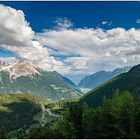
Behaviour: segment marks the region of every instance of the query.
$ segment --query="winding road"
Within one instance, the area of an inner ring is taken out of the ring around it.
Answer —
[[[47,112],[50,116],[59,117],[59,115],[57,115],[51,112],[50,109],[46,109],[44,105],[42,104],[41,103],[42,109],[43,112]]]
[[[50,109],[46,109],[45,112],[46,112],[51,116],[55,117],[59,117],[59,115],[57,115],[51,112]]]
[[[60,116],[58,115],[57,115],[51,112],[50,109],[46,109],[44,105],[42,104],[41,103],[42,109],[41,121],[40,122],[42,126],[44,126],[46,122],[47,117],[46,119],[45,114],[45,112],[47,112],[49,116],[58,117]]]

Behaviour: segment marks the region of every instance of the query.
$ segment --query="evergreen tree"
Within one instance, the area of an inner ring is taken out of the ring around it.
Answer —
[[[135,100],[136,108],[136,118],[135,123],[136,135],[137,135],[136,138],[140,138],[140,97],[136,97],[136,102]]]
[[[27,138],[34,139],[56,139],[63,138],[63,136],[59,130],[57,129],[53,129],[47,126],[42,127],[40,126],[38,127],[32,127],[26,135],[25,137]]]
[[[135,117],[136,117],[134,98],[131,94],[130,96],[130,93],[126,91],[123,95],[121,95],[122,106],[121,107],[121,122],[124,132],[125,132],[124,137],[125,138],[133,138],[135,135]]]
[[[67,108],[66,109],[62,115],[59,120],[59,124],[56,129],[52,129],[52,128],[48,126],[36,128],[32,128],[27,138],[80,138],[107,138],[105,139],[112,138],[140,138],[140,99],[139,97],[135,99],[130,93],[126,91],[120,93],[118,89],[114,94],[112,98],[113,99],[106,99],[104,96],[103,103],[100,107],[94,109],[89,107],[85,104],[82,106],[78,104],[74,104]]]
[[[93,110],[90,108],[85,104],[83,106],[83,112],[82,121],[82,125],[84,133],[84,138],[88,138],[92,137],[92,133],[93,123]]]
[[[83,136],[82,119],[82,107],[78,105],[74,105],[72,106],[68,109],[67,109],[63,115],[62,120],[60,123],[60,127],[62,130],[62,134],[63,132],[64,137],[69,138],[82,138]]]
[[[6,137],[6,131],[4,127],[0,127],[0,139],[5,139]]]

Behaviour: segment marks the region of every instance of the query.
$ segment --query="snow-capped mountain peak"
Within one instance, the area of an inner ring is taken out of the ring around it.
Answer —
[[[33,76],[35,74],[40,74],[39,70],[40,69],[29,62],[24,60],[19,60],[15,62],[16,63],[6,65],[2,65],[4,64],[0,61],[0,70],[9,72],[10,76],[10,78],[15,79],[18,77],[23,76]]]
[[[2,62],[1,64],[2,66],[2,68],[0,70],[0,93],[13,93],[11,94],[18,93],[25,93],[32,94],[38,96],[42,98],[48,98],[54,101],[57,101],[62,99],[63,98],[73,98],[80,97],[82,94],[73,82],[68,79],[60,74],[56,72],[52,72],[43,70],[29,62],[24,60],[19,60],[14,63],[8,64],[6,63],[4,67]]]

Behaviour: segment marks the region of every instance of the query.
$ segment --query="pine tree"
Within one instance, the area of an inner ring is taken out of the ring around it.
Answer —
[[[136,135],[137,135],[136,138],[140,138],[140,97],[136,97],[136,102],[135,100],[136,108],[136,118],[135,123]]]
[[[62,128],[63,135],[67,138],[82,138],[83,136],[82,119],[82,107],[78,105],[74,105],[72,106],[68,109],[67,109],[63,115],[62,120],[60,126],[61,130]]]
[[[122,102],[121,111],[121,122],[124,132],[125,132],[124,137],[125,138],[133,138],[135,135],[135,115],[136,117],[134,98],[131,94],[130,96],[130,93],[126,91],[121,97]]]
[[[5,139],[6,137],[6,131],[4,127],[0,127],[0,139]]]

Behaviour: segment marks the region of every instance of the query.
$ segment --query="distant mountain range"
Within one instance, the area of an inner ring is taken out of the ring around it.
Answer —
[[[122,73],[128,72],[132,67],[130,66],[122,68],[118,68],[112,71],[100,71],[88,76],[87,76],[80,81],[78,85],[78,87],[79,87],[83,90],[89,90],[94,88],[109,80],[118,75]]]
[[[90,106],[95,107],[99,106],[102,102],[104,97],[109,98],[111,98],[112,97],[114,92],[118,89],[118,90],[123,91],[127,90],[131,92],[132,94],[136,96],[137,94],[139,97],[140,93],[140,65],[136,65],[138,66],[135,66],[129,71],[125,73],[119,75],[101,85],[94,89],[89,92],[83,96],[81,97],[80,101],[81,103],[85,103],[89,105]]]
[[[56,101],[65,98],[76,98],[81,96],[82,94],[74,83],[65,77],[55,71],[51,72],[45,71],[35,66],[29,62],[24,60],[18,60],[17,62],[10,64],[6,64],[0,61],[0,93],[26,93],[35,95],[40,97],[43,98],[52,99],[50,100]]]

